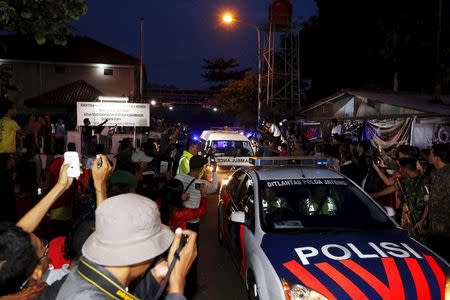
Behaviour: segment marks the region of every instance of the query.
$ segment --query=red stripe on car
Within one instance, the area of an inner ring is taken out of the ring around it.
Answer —
[[[441,299],[444,299],[444,295],[445,283],[446,277],[444,273],[437,263],[434,257],[428,255],[424,255],[425,260],[427,261],[433,272],[434,273],[438,283],[440,291]]]
[[[405,298],[404,291],[400,275],[397,266],[392,258],[383,258],[382,260],[384,265],[387,276],[388,281],[388,285],[385,284],[375,276],[357,263],[352,260],[343,260],[339,262],[344,265],[355,273],[360,277],[376,291],[380,296],[383,300],[389,299],[404,300]]]
[[[240,272],[241,276],[244,276],[246,259],[245,252],[245,244],[244,240],[245,226],[242,224],[241,223],[239,233],[240,231],[240,244],[242,256],[241,259]]]
[[[416,290],[417,295],[417,299],[424,300],[430,300],[431,298],[430,290],[428,284],[427,280],[416,258],[405,258],[406,263],[412,275],[414,282]]]
[[[318,279],[298,263],[294,259],[283,264],[284,268],[285,267],[299,279],[304,284],[308,287],[316,291],[325,296],[328,300],[333,300],[337,299]]]
[[[324,262],[325,263],[319,263],[315,264],[316,266],[330,277],[353,299],[363,300],[368,298],[359,288],[344,275],[328,263]]]

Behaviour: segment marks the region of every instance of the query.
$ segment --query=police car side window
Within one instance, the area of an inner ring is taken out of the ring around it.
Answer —
[[[245,193],[241,201],[242,209],[240,207],[240,210],[244,211],[246,216],[246,222],[252,232],[254,232],[255,226],[254,201],[255,203],[254,191],[254,187],[252,179],[249,176],[246,182],[246,186]]]
[[[240,171],[239,171],[235,173],[230,180],[227,185],[227,190],[233,200],[234,203],[236,200],[235,198],[239,187],[240,181],[241,178],[244,173]]]

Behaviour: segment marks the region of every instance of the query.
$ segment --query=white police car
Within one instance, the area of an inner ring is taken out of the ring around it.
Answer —
[[[282,158],[256,159],[252,160],[256,167],[238,169],[230,178],[228,184],[223,186],[219,195],[218,212],[218,240],[228,246],[247,287],[250,299],[428,299],[448,299],[450,291],[449,273],[450,267],[446,261],[421,244],[409,237],[390,217],[392,210],[386,210],[379,206],[361,189],[342,175],[330,170],[308,166],[328,163],[322,159]],[[262,165],[285,165],[274,167]],[[298,166],[286,166],[293,163]]]

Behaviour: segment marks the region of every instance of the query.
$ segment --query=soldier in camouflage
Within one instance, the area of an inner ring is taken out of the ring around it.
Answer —
[[[428,203],[429,195],[427,185],[428,181],[417,169],[417,160],[412,158],[400,158],[399,161],[401,176],[397,184],[397,190],[400,192],[403,203],[401,221],[401,226],[407,230],[412,237],[424,243],[426,242],[426,222],[428,214]]]
[[[429,161],[435,168],[431,175],[431,179],[429,205],[429,224],[428,241],[430,248],[449,261],[450,259],[450,219],[449,215],[450,209],[450,144],[437,144],[432,147],[429,158]]]

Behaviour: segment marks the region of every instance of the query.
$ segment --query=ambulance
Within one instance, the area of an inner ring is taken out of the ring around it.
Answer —
[[[203,154],[210,153],[214,155],[212,158],[217,164],[217,173],[220,181],[226,181],[229,175],[238,168],[245,166],[251,166],[250,161],[250,157],[254,156],[254,151],[248,138],[240,131],[238,129],[232,130],[232,128],[227,128],[223,129],[212,129],[203,131],[200,137],[202,152]]]

